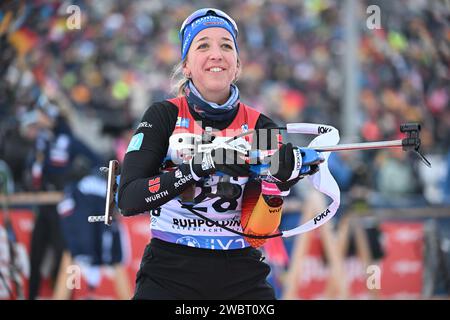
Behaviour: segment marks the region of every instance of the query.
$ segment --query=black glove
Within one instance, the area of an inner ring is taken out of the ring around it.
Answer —
[[[243,157],[239,155],[236,151],[222,148],[218,148],[210,152],[198,153],[191,159],[191,171],[198,177],[203,177],[208,176],[218,171],[223,173],[232,177],[244,177],[250,175],[250,165],[244,161]]]
[[[282,145],[280,149],[272,156],[271,162],[271,166],[269,170],[271,176],[282,182],[286,182],[309,175],[315,174],[319,170],[319,166],[324,160],[320,153],[314,150],[308,149],[303,149],[296,147],[294,148],[290,142]]]
[[[301,149],[297,147],[294,148],[291,143],[283,144],[277,152],[271,157],[271,166],[269,170],[269,174],[262,182],[262,194],[269,196],[285,196],[289,195],[291,187],[295,185],[302,178],[307,175],[311,175],[315,173],[319,170],[319,164],[324,161],[320,153],[310,149]]]

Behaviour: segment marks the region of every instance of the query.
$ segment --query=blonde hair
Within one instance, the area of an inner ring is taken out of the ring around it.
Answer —
[[[187,59],[188,58],[185,58],[174,67],[172,72],[171,81],[171,89],[170,91],[178,97],[184,96],[184,90],[187,85],[189,81],[189,79],[183,72],[183,67]]]
[[[187,61],[187,57],[174,66],[172,73],[171,80],[171,88],[170,92],[174,94],[178,97],[181,97],[185,95],[184,90],[188,83],[190,79],[183,72],[183,67]],[[238,56],[237,59],[238,71],[234,80],[233,81],[235,84],[238,80],[242,71],[242,67],[240,58]]]

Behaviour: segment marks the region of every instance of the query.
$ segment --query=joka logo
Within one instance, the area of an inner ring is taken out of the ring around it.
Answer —
[[[160,187],[160,179],[159,177],[154,179],[149,179],[149,190],[151,193],[155,193],[159,191]]]
[[[178,127],[189,128],[189,122],[190,122],[188,118],[177,117],[176,127]]]
[[[318,129],[318,134],[323,134],[331,131],[332,129],[327,127],[321,126],[319,126]]]
[[[243,124],[241,127],[243,133],[247,132],[248,130],[248,124]]]
[[[327,216],[330,212],[331,211],[327,208],[325,211],[317,215],[314,219],[314,224],[316,224],[321,220]]]

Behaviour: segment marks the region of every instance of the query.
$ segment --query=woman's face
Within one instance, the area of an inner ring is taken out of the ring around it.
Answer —
[[[206,100],[221,104],[227,101],[230,91],[230,85],[237,76],[240,70],[237,61],[237,54],[233,39],[230,33],[226,30],[222,28],[207,28],[196,35],[191,45],[187,56],[187,60],[183,68],[184,74],[192,79],[195,86]]]

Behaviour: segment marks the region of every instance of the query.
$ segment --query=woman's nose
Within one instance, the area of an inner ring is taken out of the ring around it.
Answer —
[[[215,45],[216,46],[212,46],[210,53],[210,59],[215,60],[221,60],[223,57],[221,50],[221,48],[219,46]]]

